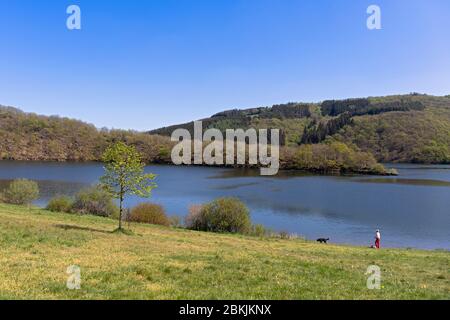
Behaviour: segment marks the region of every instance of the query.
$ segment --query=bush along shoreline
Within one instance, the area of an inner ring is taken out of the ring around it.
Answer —
[[[249,235],[248,236],[290,239],[300,238],[296,235],[285,232],[275,232],[261,225],[252,225],[249,210],[238,198],[219,198],[201,205],[192,205],[183,222],[179,216],[169,216],[162,205],[149,202],[141,202],[131,208],[124,208],[125,213],[122,217],[122,222],[127,222],[129,228],[132,224],[146,224],[213,233]],[[56,213],[76,214],[80,216],[89,215],[113,219],[119,219],[119,208],[114,199],[101,185],[95,185],[81,190],[73,197],[65,195],[56,195],[49,200],[45,210]],[[30,207],[32,202],[38,198],[39,190],[37,182],[24,179],[18,179],[11,182],[9,186],[0,194],[0,202],[14,205]]]
[[[131,208],[124,208],[125,213],[122,218],[122,222],[127,223],[129,229],[132,224],[145,224],[184,229],[203,232],[229,234],[238,234],[259,237],[265,237],[287,239],[301,238],[297,235],[283,231],[276,232],[260,224],[254,225],[251,221],[249,210],[238,198],[229,198],[219,198],[201,205],[192,205],[189,209],[189,213],[185,216],[184,221],[178,216],[169,216],[162,205],[149,202],[141,202]],[[119,208],[115,202],[113,197],[97,185],[80,190],[74,197],[63,195],[57,195],[51,198],[44,209],[56,213],[62,213],[80,215],[89,215],[113,219],[118,219],[119,213]]]

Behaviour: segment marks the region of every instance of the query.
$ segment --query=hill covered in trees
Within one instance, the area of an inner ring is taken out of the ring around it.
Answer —
[[[365,152],[374,156],[377,161],[384,162],[427,163],[435,164],[440,163],[450,163],[450,96],[439,97],[414,93],[415,94],[340,100],[331,100],[320,103],[291,103],[270,107],[225,111],[203,120],[204,128],[217,128],[221,130],[228,128],[279,128],[282,132],[281,137],[282,143],[289,152],[294,152],[290,149],[302,150],[301,146],[310,146],[314,149],[324,148],[335,142],[343,143],[352,150]],[[193,129],[193,122],[150,131],[150,134],[170,135],[173,130],[179,128]]]
[[[16,108],[0,106],[0,159],[7,160],[60,161],[96,161],[100,159],[103,152],[110,143],[117,141],[122,141],[136,146],[148,162],[168,162],[170,158],[170,138],[131,131],[98,129],[94,126],[81,121],[55,116],[44,116],[23,112]]]
[[[450,96],[440,97],[426,95],[413,94],[409,95],[330,101],[320,103],[293,103],[241,110],[237,109],[221,112],[203,120],[203,129],[216,128],[221,130],[242,128],[269,129],[274,128],[281,130],[280,164],[283,169],[298,169],[319,172],[352,172],[386,174],[386,170],[378,162],[450,163]],[[147,163],[171,163],[170,155],[173,144],[170,140],[170,135],[176,128],[185,128],[193,132],[193,122],[157,129],[146,133],[133,131],[100,129],[81,121],[55,116],[43,116],[24,112],[16,108],[0,106],[0,159],[7,160],[78,161],[98,161],[106,148],[111,142],[121,141],[135,146],[143,154]]]

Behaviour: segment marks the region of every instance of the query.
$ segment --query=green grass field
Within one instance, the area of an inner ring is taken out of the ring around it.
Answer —
[[[132,235],[110,232],[116,228],[116,222],[105,218],[54,213],[43,210],[0,204],[0,299],[450,299],[450,253],[443,251],[429,251],[386,249],[378,251],[372,249],[346,246],[324,245],[298,240],[264,239],[243,236],[214,234],[145,225],[131,225]],[[365,273],[369,265],[378,265],[382,272],[382,288],[378,290],[367,290]],[[69,290],[66,286],[68,275],[66,271],[69,265],[78,265],[81,269],[81,290]]]

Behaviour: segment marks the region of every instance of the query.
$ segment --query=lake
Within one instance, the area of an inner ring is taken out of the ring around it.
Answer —
[[[168,214],[182,216],[186,215],[190,205],[203,203],[218,197],[231,196],[240,198],[250,209],[253,222],[262,224],[276,231],[286,231],[313,240],[320,237],[329,237],[333,243],[345,243],[364,246],[372,245],[375,229],[380,228],[382,233],[382,247],[410,247],[428,249],[450,249],[450,166],[404,165],[386,165],[395,168],[400,172],[398,177],[358,176],[322,176],[302,174],[295,172],[281,172],[277,177],[263,177],[258,175],[259,171],[205,167],[148,166],[145,171],[157,174],[158,188],[154,190],[151,200],[164,206]],[[35,203],[44,207],[49,198],[57,194],[74,194],[83,187],[96,183],[104,171],[100,163],[60,163],[0,161],[0,185],[5,185],[10,179],[21,178],[33,179],[39,182],[42,197]],[[133,197],[127,200],[126,205],[130,207],[143,199]]]

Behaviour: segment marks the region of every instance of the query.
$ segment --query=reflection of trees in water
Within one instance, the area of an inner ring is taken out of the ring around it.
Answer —
[[[79,191],[83,188],[89,186],[89,184],[74,182],[53,181],[51,180],[40,180],[38,182],[41,194],[41,198],[49,198],[55,195],[59,195],[61,194],[71,196],[75,195]]]
[[[75,195],[78,191],[90,184],[83,183],[62,181],[46,180],[34,180],[38,183],[40,194],[40,199],[48,199],[56,195],[66,195],[71,196]],[[3,180],[0,180],[0,191],[6,188],[10,184],[13,179],[7,179]]]
[[[361,179],[355,180],[356,182],[367,183],[393,184],[411,185],[422,186],[431,186],[450,187],[450,182],[448,181],[437,180],[429,179],[409,179],[389,178],[372,178],[368,179]]]
[[[213,187],[213,189],[218,190],[234,190],[243,187],[258,185],[258,183],[256,182],[248,182],[250,183],[233,184],[229,185],[225,185],[221,186]]]
[[[222,169],[218,174],[214,175],[208,177],[208,179],[226,179],[233,178],[258,177],[262,179],[267,178],[267,176],[261,176],[259,169],[253,168],[231,168],[229,169]],[[275,175],[270,177],[270,179],[285,179],[301,177],[322,176],[330,176],[338,178],[342,177],[355,176],[350,174],[346,175],[342,174],[334,174],[330,173],[326,174],[314,173],[306,171],[298,170],[281,170]]]

